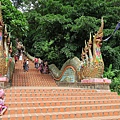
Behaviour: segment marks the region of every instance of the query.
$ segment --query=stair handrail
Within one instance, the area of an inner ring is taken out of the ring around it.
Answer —
[[[78,57],[73,57],[75,58],[69,59],[63,64],[63,65],[60,70],[57,68],[55,64],[53,64],[49,65],[49,68],[50,72],[54,79],[58,81],[61,80],[61,79],[63,75],[67,69],[72,69],[75,73],[76,77],[76,81],[80,80],[79,79],[78,71],[80,71],[80,67],[82,63]]]

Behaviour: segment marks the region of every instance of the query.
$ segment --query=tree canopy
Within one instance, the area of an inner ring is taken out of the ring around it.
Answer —
[[[1,0],[2,9],[2,13],[4,24],[7,24],[7,31],[10,32],[11,38],[12,44],[13,42],[13,51],[15,51],[15,39],[18,38],[21,40],[24,36],[27,36],[28,24],[27,20],[26,19],[26,18],[22,12],[16,9],[13,5],[10,0]]]

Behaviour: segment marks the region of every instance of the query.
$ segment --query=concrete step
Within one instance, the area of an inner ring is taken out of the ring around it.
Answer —
[[[97,110],[112,110],[114,111],[116,109],[120,109],[120,105],[116,104],[112,104],[102,105],[101,107],[101,104],[95,105],[72,105],[66,106],[65,104],[58,106],[40,106],[39,102],[38,104],[36,103],[32,104],[34,103],[26,103],[22,104],[22,102],[20,106],[20,104],[12,104],[15,105],[11,107],[10,105],[6,114],[22,114],[20,113],[24,114],[25,113],[26,115],[26,111],[28,113],[47,113],[62,112],[67,112],[76,111],[74,112],[81,111],[88,111],[92,110],[90,111]]]
[[[106,97],[103,96],[99,97],[101,96],[96,97],[98,96],[84,96],[86,97],[82,96],[81,97],[77,96],[71,96],[73,95],[69,96],[71,95],[67,96],[68,95],[64,96],[66,95],[62,96],[56,95],[57,96],[53,95],[55,96],[51,95],[51,97],[49,93],[47,97],[47,95],[45,96],[43,95],[42,97],[42,94],[14,94],[16,95],[12,94],[10,95],[6,95],[6,102],[9,101],[17,101],[26,100],[27,102],[28,98],[30,100],[34,100],[38,101],[36,100],[43,101],[57,101],[72,100],[99,100],[97,99],[102,100],[107,100],[105,99],[109,100],[107,99],[111,100],[114,99],[112,100],[120,98],[117,96],[112,96],[108,95],[110,96],[104,96]]]
[[[99,117],[85,118],[73,118],[65,119],[66,120],[120,120],[120,115],[116,115],[118,116],[109,116]],[[59,119],[59,120],[63,120],[63,119]]]
[[[40,87],[34,86],[36,87],[29,86],[25,87],[27,86],[23,87],[25,86],[19,86],[21,87],[17,86],[19,87],[12,87],[12,89],[8,88],[9,89],[5,89],[6,92],[11,94],[14,93],[23,93],[21,94],[26,93],[39,93],[37,92],[41,93],[45,93],[43,94],[50,93],[57,93],[62,94],[60,93],[64,94],[62,93],[68,93],[70,94],[74,92],[76,94],[85,96],[83,95],[95,95],[93,96],[100,95],[98,96],[105,95],[116,95],[118,96],[117,92],[104,91],[100,91],[89,89],[74,88],[66,87],[51,87],[53,88],[49,87]]]
[[[82,100],[83,101],[75,100],[70,101],[72,100],[57,101],[46,101],[48,100],[44,101],[44,100],[42,101],[30,99],[24,99],[26,100],[22,99],[20,101],[16,100],[14,101],[10,100],[8,103],[6,100],[6,105],[10,106],[8,107],[21,106],[25,106],[29,105],[28,106],[30,105],[35,106],[33,105],[43,107],[43,106],[45,107],[49,106],[47,107],[52,106],[61,106],[66,105],[64,106],[68,106],[72,105],[70,106],[75,105],[81,105],[82,108],[82,105],[86,105],[86,107],[90,105],[94,105],[95,106],[99,105],[103,105],[103,108],[106,104],[106,106],[110,104],[112,105],[113,104],[118,104],[118,105],[120,104],[120,100],[115,100],[117,99],[113,100],[109,100],[107,103],[107,99],[104,103],[104,100],[95,101],[93,100],[88,101]],[[102,106],[99,107],[102,108]],[[90,109],[89,107],[88,109]],[[13,102],[10,102],[11,101]],[[32,103],[33,102],[35,103]]]
[[[113,95],[111,96],[115,97],[114,96],[120,97],[118,95],[117,96],[115,92],[115,95],[112,91],[111,93],[109,92],[110,93],[105,93],[91,92],[87,91],[89,92],[81,92],[81,90],[77,91],[70,91],[72,90],[68,91],[70,90],[66,91],[63,91],[59,92],[59,90],[49,90],[43,91],[45,90],[41,90],[37,89],[39,90],[16,90],[14,93],[13,89],[11,92],[11,90],[7,91],[6,96],[8,92],[9,95],[14,95],[12,94],[19,96],[16,94],[31,94],[42,95],[47,96],[51,95],[55,96],[53,95],[57,96],[56,95],[62,96],[60,95],[67,96],[65,95],[69,96],[73,95],[71,96],[80,96],[84,97],[85,96],[96,97],[105,96],[105,97]]]
[[[10,116],[6,115],[0,117],[1,119],[2,120],[17,120],[19,118],[21,120],[25,120],[23,119],[30,120],[53,120],[66,119],[70,119],[68,118],[72,119],[77,118],[79,119],[84,118],[91,118],[91,119],[95,117],[96,117],[96,120],[98,116],[102,118],[104,118],[104,116],[107,117],[114,116],[112,117],[116,116],[120,116],[120,110],[118,109],[113,109],[115,110],[111,109],[113,110],[104,110],[86,111],[88,112],[84,111],[75,111],[69,112],[71,111],[67,112],[62,112],[46,113],[31,113],[21,114],[23,113],[19,114],[12,114],[8,115]]]

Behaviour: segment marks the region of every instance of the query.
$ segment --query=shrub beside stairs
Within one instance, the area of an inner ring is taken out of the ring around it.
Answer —
[[[120,120],[120,96],[118,96],[116,92],[112,92],[101,90],[102,91],[94,90],[87,90],[79,88],[62,87],[58,87],[55,82],[50,75],[44,74],[40,74],[40,72],[34,68],[34,64],[30,61],[30,68],[28,72],[24,72],[22,68],[22,64],[18,61],[15,67],[15,71],[13,76],[12,87],[8,88],[5,89],[6,97],[6,98],[5,102],[8,107],[8,109],[4,115],[0,116],[0,120]]]

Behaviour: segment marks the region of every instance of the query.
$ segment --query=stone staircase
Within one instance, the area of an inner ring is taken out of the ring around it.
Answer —
[[[15,66],[15,69],[12,82],[12,86],[57,86],[55,82],[52,77],[48,74],[42,74],[39,72],[40,71],[34,68],[34,63],[30,61],[29,62],[29,70],[28,72],[24,72],[23,70],[23,66],[21,62],[22,61],[18,61]]]
[[[40,74],[40,72],[34,68],[34,64],[30,61],[30,68],[28,72],[24,72],[22,68],[22,64],[18,61],[15,67],[15,71],[13,76],[12,87],[8,88],[5,89],[6,97],[5,103],[8,108],[7,112],[2,116],[0,116],[0,120],[120,120],[120,96],[118,96],[116,92],[112,92],[103,90],[87,90],[79,88],[62,87],[58,87],[55,82],[50,75],[46,74]]]
[[[1,118],[1,120],[61,120],[61,119],[65,120],[69,119],[74,120],[120,120],[120,96],[116,95],[118,94],[114,92],[102,91],[90,90],[86,90],[78,88],[74,88],[56,87],[11,87],[13,88],[5,89],[6,95],[6,104],[8,107],[8,109],[5,114]]]

